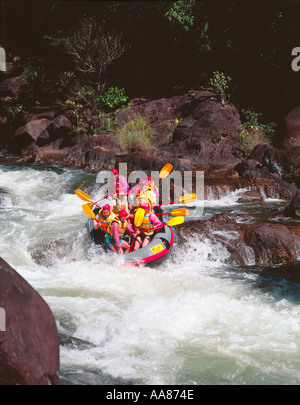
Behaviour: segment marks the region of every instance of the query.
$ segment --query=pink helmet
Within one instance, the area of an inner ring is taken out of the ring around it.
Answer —
[[[136,185],[133,189],[133,192],[136,194],[140,193],[140,188],[137,186]]]
[[[102,208],[104,210],[110,210],[110,205],[109,204],[105,204]]]
[[[141,185],[148,185],[148,183],[146,179],[142,179],[140,182]]]
[[[147,180],[150,181],[148,180],[152,181],[152,177],[151,176],[147,176]]]
[[[114,174],[118,174],[118,170],[117,169],[113,169],[110,171]]]

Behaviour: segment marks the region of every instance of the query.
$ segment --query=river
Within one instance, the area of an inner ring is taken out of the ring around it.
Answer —
[[[295,385],[300,383],[300,266],[279,266],[271,268],[258,268],[249,260],[249,266],[243,268],[226,265],[224,260],[228,254],[223,248],[196,235],[187,246],[175,245],[170,259],[157,269],[122,267],[122,257],[107,253],[89,243],[86,230],[87,218],[81,208],[82,201],[74,194],[78,187],[97,199],[96,174],[57,166],[38,167],[1,163],[0,169],[0,204],[1,238],[0,255],[38,291],[49,305],[55,317],[60,338],[60,385],[112,385],[138,384],[149,385],[204,385],[216,384],[239,385],[244,384]],[[218,212],[250,213],[255,221],[264,216],[272,219],[283,205],[279,200],[267,200],[263,203],[241,205],[237,203],[238,193],[234,192],[217,201],[205,201],[203,217],[208,217]],[[197,218],[197,207],[192,218]]]

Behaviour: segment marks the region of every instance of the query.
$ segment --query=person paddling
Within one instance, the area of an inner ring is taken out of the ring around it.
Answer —
[[[158,204],[159,200],[159,191],[156,185],[155,185],[151,176],[147,176],[147,178],[148,190],[153,191],[155,193],[156,197],[156,201]]]
[[[99,211],[95,218],[98,219],[93,221],[93,226],[95,230],[102,229],[102,231],[106,232],[111,222],[115,217],[115,215],[111,210],[111,208],[109,204],[105,204]]]
[[[127,196],[124,192],[120,192],[119,194],[119,198],[116,198],[115,204],[112,209],[115,214],[118,215],[121,210],[129,211],[128,210],[128,205]]]
[[[113,178],[110,184],[109,189],[109,193],[112,195],[116,195],[116,197],[119,197],[119,193],[124,192],[126,196],[127,195],[129,194],[129,186],[127,181],[124,176],[120,175],[117,169],[112,169],[111,172],[113,176]]]
[[[126,219],[128,215],[127,211],[121,210],[118,215],[113,219],[108,228],[106,235],[105,243],[110,249],[116,253],[122,254],[124,253],[128,253],[130,249],[129,243],[123,239],[126,232],[131,236],[136,237],[136,233],[133,230],[131,226]]]
[[[141,208],[145,209],[145,213],[143,221],[140,227],[138,228],[139,232],[135,242],[134,249],[135,250],[139,249],[140,247],[144,247],[148,245],[150,241],[151,237],[154,233],[156,231],[157,231],[162,228],[164,224],[160,221],[154,213],[150,211],[150,205],[148,204],[143,204]]]

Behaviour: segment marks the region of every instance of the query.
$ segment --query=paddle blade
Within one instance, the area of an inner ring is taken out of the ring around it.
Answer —
[[[76,190],[76,195],[80,198],[85,201],[91,201],[91,198],[85,193],[81,190],[79,189]]]
[[[189,210],[184,208],[178,208],[180,209],[176,209],[171,212],[172,215],[175,216],[182,216],[189,215]]]
[[[169,175],[173,168],[173,165],[172,165],[170,163],[166,164],[161,170],[160,173],[160,177],[161,179],[167,177]]]
[[[179,199],[179,202],[188,203],[196,200],[196,195],[194,194],[191,194],[183,196]]]
[[[184,221],[184,216],[180,216],[172,218],[170,221],[168,221],[167,225],[170,226],[174,226],[180,224],[182,224]]]
[[[86,204],[82,205],[83,212],[84,211],[86,214],[88,216],[94,219],[95,217],[95,215],[91,208],[90,209],[89,204]]]
[[[138,208],[135,215],[134,219],[134,223],[136,227],[140,227],[143,221],[145,213],[145,210],[141,208]]]

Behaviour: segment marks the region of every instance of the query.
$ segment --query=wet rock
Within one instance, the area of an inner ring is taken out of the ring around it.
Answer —
[[[286,208],[283,214],[292,218],[300,219],[300,191],[299,188],[295,196]]]
[[[201,240],[209,239],[214,244],[219,244],[227,249],[229,256],[223,260],[227,264],[239,265],[243,266],[253,264],[264,266],[287,263],[292,263],[296,261],[299,253],[299,236],[297,236],[285,225],[269,223],[252,224],[238,223],[234,215],[227,213],[214,215],[210,220],[189,222],[176,226],[176,233],[179,238],[181,243],[186,243],[190,244],[190,237],[197,235]]]
[[[0,307],[4,309],[5,313],[5,331],[0,331],[0,385],[54,385],[58,383],[59,363],[59,340],[55,321],[52,313],[49,307],[39,294],[14,270],[0,257]]]
[[[263,196],[261,194],[258,190],[251,190],[244,192],[237,202],[240,203],[259,202],[263,202],[264,200]]]

